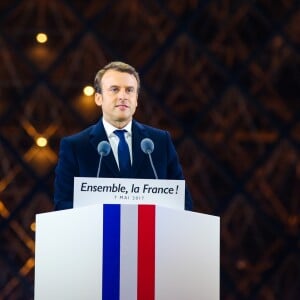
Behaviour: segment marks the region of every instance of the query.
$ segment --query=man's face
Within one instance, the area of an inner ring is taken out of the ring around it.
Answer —
[[[132,118],[135,112],[137,105],[138,94],[137,89],[137,82],[136,78],[132,75],[128,73],[115,71],[116,70],[107,70],[103,76],[101,82],[102,94],[96,93],[95,96],[95,101],[97,105],[102,107],[103,117],[105,120],[116,127],[121,128],[127,125]]]

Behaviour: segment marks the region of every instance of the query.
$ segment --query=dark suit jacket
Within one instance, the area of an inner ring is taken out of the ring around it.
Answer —
[[[73,191],[74,177],[96,177],[98,168],[99,159],[99,155],[97,151],[97,146],[100,141],[108,140],[103,124],[102,119],[99,122],[80,132],[71,136],[66,137],[61,140],[58,164],[56,168],[55,189],[54,196],[55,210],[67,209],[73,207]],[[148,155],[142,152],[140,145],[142,139],[148,137],[154,142],[154,150],[151,155],[159,179],[184,179],[181,166],[180,166],[177,154],[168,132],[145,125],[133,120],[132,125],[132,169],[130,178],[137,178],[154,179],[155,175],[151,166]],[[112,151],[108,155],[102,159],[101,171],[99,177],[115,178],[120,178],[121,176]],[[192,210],[192,200],[188,190],[186,187],[185,196],[185,209]]]

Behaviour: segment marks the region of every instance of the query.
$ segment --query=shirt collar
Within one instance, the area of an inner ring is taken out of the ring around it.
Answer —
[[[114,131],[120,129],[118,128],[117,128],[112,125],[106,121],[105,121],[103,117],[102,119],[103,125],[107,135],[109,138],[112,135]],[[121,128],[127,131],[130,136],[132,132],[132,120],[123,128]]]

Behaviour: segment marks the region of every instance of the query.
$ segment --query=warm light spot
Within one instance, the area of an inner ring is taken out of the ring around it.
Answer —
[[[92,96],[94,93],[94,88],[91,86],[85,86],[83,90],[83,93],[87,96]]]
[[[35,264],[34,258],[32,257],[30,258],[29,258],[19,271],[20,274],[24,276],[28,274],[33,268]]]
[[[246,260],[241,259],[237,261],[236,266],[238,270],[243,270],[247,268],[248,266],[248,264]]]
[[[38,137],[36,140],[36,144],[40,147],[44,147],[46,146],[48,142],[46,138],[44,137]]]
[[[34,222],[30,225],[30,228],[34,233],[36,229],[36,223]]]
[[[2,201],[0,199],[0,215],[5,218],[8,218],[10,214],[10,213],[7,209]]]
[[[44,33],[38,33],[36,36],[36,38],[37,42],[42,43],[46,43],[48,39],[47,35]]]

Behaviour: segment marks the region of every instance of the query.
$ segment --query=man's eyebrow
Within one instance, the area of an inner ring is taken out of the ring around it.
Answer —
[[[121,88],[121,86],[116,84],[112,84],[112,85],[107,86],[108,89],[113,88]],[[134,85],[125,85],[124,88],[128,89],[128,88],[132,89],[136,89]]]

